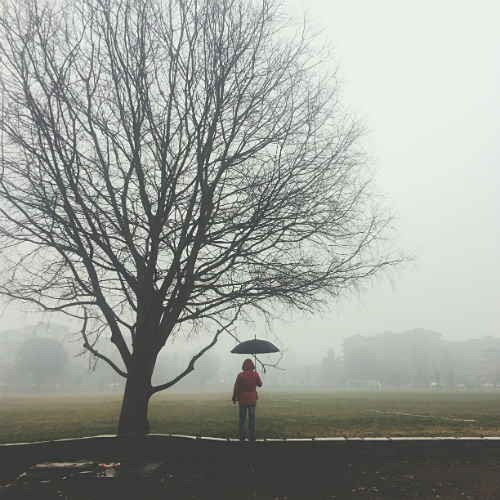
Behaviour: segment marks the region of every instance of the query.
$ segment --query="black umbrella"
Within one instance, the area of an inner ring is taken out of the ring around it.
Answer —
[[[244,354],[257,354],[272,353],[279,352],[279,349],[271,343],[267,341],[258,339],[254,339],[242,342],[232,349],[231,353]]]

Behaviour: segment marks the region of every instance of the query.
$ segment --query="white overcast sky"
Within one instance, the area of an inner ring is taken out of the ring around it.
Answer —
[[[339,60],[347,99],[365,118],[371,130],[370,141],[378,170],[378,184],[390,197],[400,215],[401,245],[419,254],[416,264],[407,266],[393,284],[382,283],[358,300],[344,301],[323,317],[297,322],[292,326],[277,326],[276,331],[283,343],[297,353],[306,353],[318,361],[330,346],[339,354],[342,338],[357,334],[368,336],[386,331],[400,332],[420,327],[442,333],[446,340],[463,340],[490,335],[500,338],[500,29],[500,2],[496,0],[473,1],[447,0],[310,0],[306,7],[314,18],[325,27],[325,33],[332,42]]]
[[[369,138],[378,171],[378,184],[389,196],[400,216],[401,245],[420,254],[417,262],[407,266],[395,280],[394,288],[388,283],[381,283],[362,297],[362,303],[356,299],[332,305],[331,311],[322,318],[299,320],[287,325],[275,324],[275,332],[287,348],[318,362],[330,346],[339,353],[341,339],[356,334],[371,335],[387,331],[399,332],[419,327],[440,332],[447,339],[463,340],[488,335],[500,337],[500,32],[500,0],[418,0],[311,0],[305,5],[313,18],[325,27],[325,35],[332,41],[340,63],[346,101],[360,110],[371,130]],[[3,330],[17,315],[9,310],[3,317]],[[223,352],[232,347],[233,341],[223,341],[216,350]],[[253,332],[241,329],[241,337],[253,337]]]

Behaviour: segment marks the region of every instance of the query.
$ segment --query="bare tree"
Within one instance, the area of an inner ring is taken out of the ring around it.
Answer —
[[[391,216],[381,206],[361,149],[362,128],[338,102],[339,92],[331,58],[305,23],[296,23],[276,0],[92,0],[70,1],[2,0],[0,51],[2,59],[2,161],[0,179],[0,232],[3,261],[1,292],[13,300],[27,301],[47,311],[64,311],[83,321],[84,348],[110,364],[127,381],[118,431],[148,433],[147,406],[151,395],[174,384],[193,369],[195,361],[252,310],[272,316],[287,308],[313,311],[402,259],[391,245]],[[175,379],[153,388],[151,381],[157,355],[171,337],[185,327],[213,331],[213,339]],[[123,362],[115,363],[97,347],[109,335]]]

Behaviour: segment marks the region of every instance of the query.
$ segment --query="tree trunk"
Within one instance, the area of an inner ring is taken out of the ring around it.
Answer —
[[[148,405],[151,394],[151,381],[154,365],[155,357],[144,354],[134,353],[132,363],[127,376],[123,400],[118,429],[118,434],[132,433],[141,434],[149,434]]]

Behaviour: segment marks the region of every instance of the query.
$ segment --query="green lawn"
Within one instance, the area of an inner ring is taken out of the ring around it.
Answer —
[[[319,392],[297,393],[262,392],[259,397],[256,432],[258,437],[275,438],[323,437],[334,436],[357,437],[376,436],[500,436],[500,393],[458,392],[367,393]],[[23,442],[116,433],[121,400],[119,396],[44,397],[0,397],[0,443]],[[237,408],[231,403],[229,394],[186,394],[166,393],[153,397],[149,413],[152,433],[179,434],[237,438]]]

